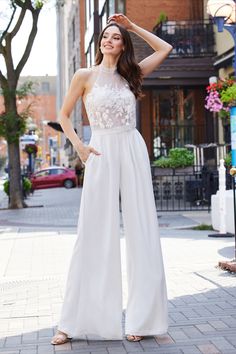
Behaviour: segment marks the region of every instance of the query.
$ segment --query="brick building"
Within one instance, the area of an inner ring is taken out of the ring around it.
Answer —
[[[36,167],[41,168],[39,167],[47,166],[53,163],[59,163],[59,158],[58,147],[60,137],[58,133],[46,124],[50,121],[56,121],[57,117],[56,112],[56,76],[29,76],[27,77],[21,77],[18,86],[20,86],[27,81],[31,81],[34,83],[33,94],[30,94],[27,98],[17,102],[18,110],[19,112],[23,111],[26,107],[30,106],[27,133],[35,135],[37,140],[38,150],[36,163]],[[22,166],[27,165],[27,154],[23,153],[23,149],[25,144],[23,135],[21,138],[21,162]],[[0,112],[4,111],[3,101],[3,97],[0,96]]]

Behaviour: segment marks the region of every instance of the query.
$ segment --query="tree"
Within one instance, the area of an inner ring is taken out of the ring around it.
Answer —
[[[20,75],[30,55],[31,51],[37,32],[38,17],[46,0],[9,0],[10,8],[9,18],[5,27],[0,33],[0,54],[4,60],[6,68],[6,74],[4,74],[0,67],[0,84],[4,101],[4,111],[0,115],[0,134],[5,137],[8,145],[8,155],[9,163],[8,170],[10,182],[10,189],[9,208],[13,209],[26,207],[23,197],[21,185],[21,173],[20,158],[19,139],[25,130],[25,121],[26,115],[19,112],[17,106],[17,99],[20,95],[19,89],[17,92],[17,86]],[[27,10],[32,14],[32,24],[24,51],[18,63],[14,66],[12,51],[12,41],[19,31],[23,23]]]

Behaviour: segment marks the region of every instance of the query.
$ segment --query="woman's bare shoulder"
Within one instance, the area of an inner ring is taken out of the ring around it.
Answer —
[[[78,80],[83,80],[87,81],[91,76],[93,71],[92,68],[81,68],[77,70],[74,75],[74,78]]]

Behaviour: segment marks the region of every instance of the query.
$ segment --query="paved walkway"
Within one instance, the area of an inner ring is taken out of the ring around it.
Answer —
[[[34,192],[33,197],[28,198],[26,201],[30,208],[14,211],[16,210],[7,210],[8,200],[5,194],[1,189],[1,181],[0,184],[0,210],[1,214],[0,221],[0,226],[14,226],[20,229],[24,227],[31,227],[62,228],[75,228],[77,225],[78,213],[82,188],[71,189],[69,190],[54,188],[56,189],[37,190]],[[206,211],[193,211],[191,212],[164,212],[158,213],[159,219],[160,228],[188,228],[203,223],[211,225],[210,213]]]
[[[70,354],[115,354],[132,353],[161,354],[236,353],[236,299],[235,276],[222,271],[216,267],[219,260],[234,258],[234,240],[230,238],[208,238],[208,231],[196,231],[188,229],[180,229],[181,225],[185,227],[203,222],[207,224],[211,222],[207,213],[163,214],[159,217],[164,260],[166,269],[169,303],[170,327],[167,335],[147,338],[139,343],[130,343],[126,341],[97,341],[84,338],[76,339],[62,346],[54,347],[49,344],[58,320],[69,261],[76,235],[76,227],[81,190],[52,189],[37,192],[28,200],[28,204],[35,207],[19,210],[0,210],[0,353],[11,354],[49,354],[53,353]],[[125,239],[121,227],[121,238],[124,310],[127,302],[127,292],[125,258]],[[45,205],[37,208],[36,205]]]

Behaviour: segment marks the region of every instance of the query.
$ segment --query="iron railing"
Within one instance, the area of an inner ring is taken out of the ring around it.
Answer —
[[[203,167],[197,166],[191,167],[187,169],[162,169],[152,165],[152,171],[153,187],[157,211],[175,211],[198,210],[210,210],[211,204],[211,195],[216,193],[218,189],[219,178],[217,170],[211,170],[204,166]],[[232,178],[227,171],[226,176],[226,189],[232,189]]]
[[[172,52],[170,53],[170,57],[185,57],[212,56],[215,54],[214,47],[214,37],[213,22],[206,20],[200,20],[198,21],[168,21],[154,28],[154,32],[164,40],[171,44],[173,48]]]
[[[156,156],[164,155],[166,154],[161,152],[167,150],[171,148],[182,147],[188,144],[192,144],[196,145],[204,143],[207,141],[206,136],[206,128],[205,124],[180,124],[176,123],[171,125],[159,125],[156,130],[155,135],[160,137],[160,146],[153,147],[161,151]]]

